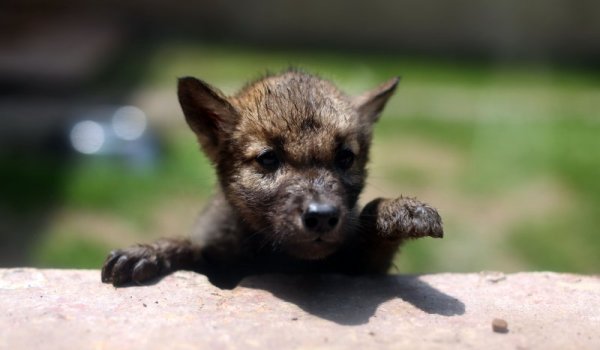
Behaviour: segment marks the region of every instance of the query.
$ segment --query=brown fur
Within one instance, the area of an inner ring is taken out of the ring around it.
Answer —
[[[398,82],[397,77],[358,97],[351,97],[341,92],[329,81],[295,70],[290,70],[278,75],[267,76],[249,84],[234,96],[228,97],[209,85],[194,78],[182,78],[179,82],[179,99],[188,123],[195,133],[202,148],[216,168],[219,184],[216,194],[196,223],[190,240],[162,240],[150,245],[140,245],[112,252],[103,265],[102,281],[120,285],[133,281],[139,283],[177,269],[193,269],[206,274],[216,283],[225,286],[233,286],[243,275],[271,271],[305,271],[355,273],[384,272],[389,268],[395,252],[405,239],[428,236],[443,237],[441,220],[435,209],[412,198],[377,199],[369,203],[360,214],[356,204],[366,178],[366,168],[373,127]]]

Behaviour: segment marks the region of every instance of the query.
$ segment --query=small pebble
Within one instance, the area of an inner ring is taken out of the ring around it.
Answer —
[[[504,273],[495,271],[483,271],[481,273],[486,281],[490,283],[497,283],[506,280],[506,276]]]
[[[504,319],[495,318],[492,322],[492,328],[494,332],[499,333],[507,333],[508,331],[508,324]]]

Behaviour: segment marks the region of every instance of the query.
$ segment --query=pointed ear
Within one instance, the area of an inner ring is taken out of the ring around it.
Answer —
[[[393,94],[400,80],[400,77],[395,77],[393,78],[374,89],[366,92],[354,98],[353,103],[359,114],[364,120],[373,123],[377,121],[388,100]]]
[[[178,98],[188,124],[197,137],[206,155],[214,162],[217,160],[218,150],[228,130],[233,124],[237,117],[237,112],[220,91],[206,83],[198,79],[191,77],[179,78],[178,85]]]

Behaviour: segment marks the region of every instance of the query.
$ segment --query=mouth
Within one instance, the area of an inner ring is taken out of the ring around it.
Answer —
[[[291,256],[304,260],[321,260],[333,254],[340,246],[344,239],[342,222],[337,223],[336,228],[326,232],[316,232],[305,227],[304,223],[300,220],[292,222],[286,222],[286,226],[276,229],[276,232],[286,232],[286,234],[281,242],[281,249]]]
[[[290,245],[300,247],[322,246],[333,246],[337,245],[337,241],[336,240],[332,240],[321,237],[318,237],[313,239],[307,240],[301,240],[293,242],[290,242]]]
[[[292,243],[288,245],[287,250],[290,254],[298,258],[309,260],[319,260],[324,258],[332,254],[336,250],[338,246],[338,242],[325,239],[322,237],[318,237],[311,240],[299,241]]]

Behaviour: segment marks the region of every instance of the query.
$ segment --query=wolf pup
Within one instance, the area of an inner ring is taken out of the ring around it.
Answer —
[[[352,274],[369,273],[385,273],[391,265],[394,254],[405,240],[427,236],[441,238],[443,234],[441,218],[435,209],[413,198],[375,199],[359,210],[357,200],[365,184],[367,163],[373,128],[387,101],[394,92],[399,80],[394,78],[374,89],[356,97],[347,96],[327,80],[296,70],[289,70],[277,75],[267,76],[249,84],[234,96],[227,97],[215,88],[200,80],[190,77],[178,79],[178,97],[187,122],[197,138],[203,151],[215,167],[218,177],[218,185],[214,196],[197,220],[189,239],[162,239],[151,244],[142,244],[111,252],[104,263],[101,277],[103,282],[118,286],[132,282],[141,283],[179,269],[193,270],[206,274],[213,283],[222,287],[234,287],[244,275],[268,272],[332,272]]]

